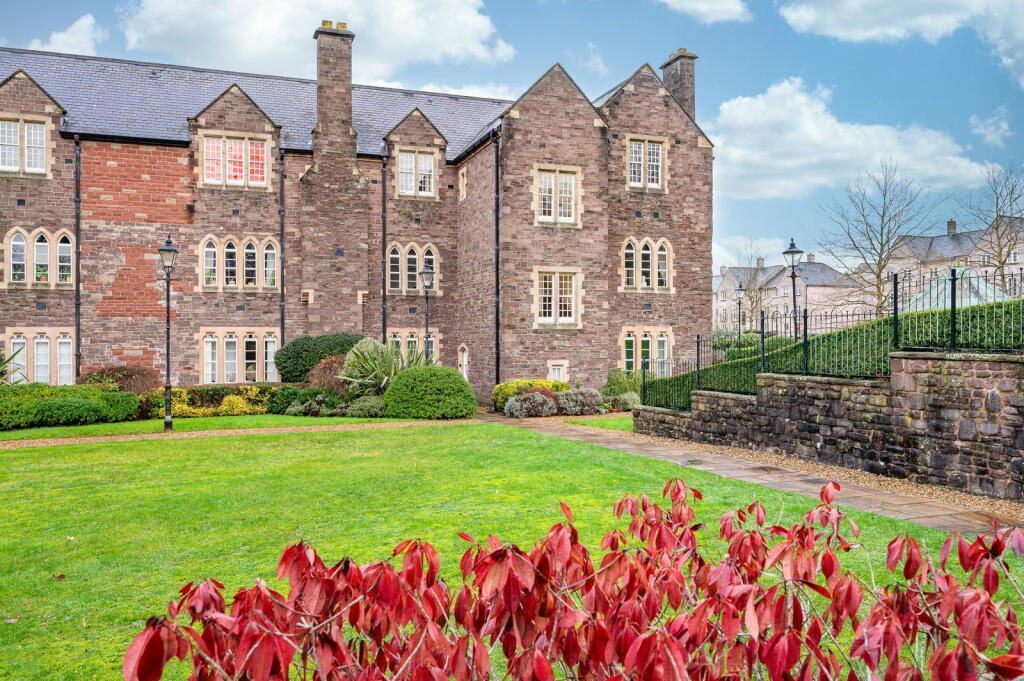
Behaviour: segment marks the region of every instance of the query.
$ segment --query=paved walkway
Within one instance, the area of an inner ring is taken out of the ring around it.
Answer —
[[[105,436],[94,436],[67,438],[46,438],[0,441],[0,450],[69,445],[173,439],[191,439],[209,437],[276,434],[362,430],[389,429],[411,427],[428,427],[450,425],[460,425],[480,423],[473,419],[444,421],[406,421],[306,426],[291,426],[238,429],[224,429],[142,433]]]
[[[829,480],[796,471],[756,463],[700,450],[683,441],[678,444],[665,444],[618,434],[612,430],[605,432],[581,428],[555,420],[537,419],[512,419],[492,413],[477,415],[480,419],[509,425],[560,438],[593,444],[666,461],[733,479],[749,482],[775,489],[817,498],[821,487]],[[843,506],[911,522],[946,532],[966,532],[977,533],[991,530],[993,519],[1003,525],[1019,524],[1010,519],[979,511],[970,511],[951,503],[904,495],[840,481],[842,485],[840,500]]]

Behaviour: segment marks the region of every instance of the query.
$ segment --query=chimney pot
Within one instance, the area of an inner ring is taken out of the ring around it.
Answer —
[[[342,31],[346,31],[347,29],[347,23],[345,22],[337,22],[336,25],[337,30]]]
[[[724,276],[726,273],[727,269],[725,265],[721,265],[720,268],[720,275]]]
[[[321,23],[321,28],[332,29],[333,27],[332,22],[328,20],[322,20]]]
[[[815,261],[815,254],[813,253],[808,253],[806,256],[806,262],[809,263],[814,263]]]
[[[952,219],[947,221],[947,236],[954,236],[957,232],[957,225],[956,220]]]

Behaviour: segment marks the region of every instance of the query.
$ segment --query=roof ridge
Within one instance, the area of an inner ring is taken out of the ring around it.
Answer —
[[[497,103],[511,103],[517,100],[510,99],[486,97],[475,95],[467,95],[456,93],[449,93],[430,90],[407,88],[400,88],[378,85],[371,85],[367,84],[353,83],[353,87],[358,87],[368,89],[384,90],[391,92],[404,92],[418,94],[426,94],[456,98],[467,99],[472,99]]]

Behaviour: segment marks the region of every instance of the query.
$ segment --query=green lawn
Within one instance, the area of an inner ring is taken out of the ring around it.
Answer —
[[[124,650],[149,615],[160,614],[183,583],[210,575],[221,579],[230,594],[261,576],[272,583],[279,554],[287,543],[302,538],[312,543],[329,563],[348,555],[362,562],[387,556],[399,540],[418,536],[435,543],[442,555],[444,574],[453,576],[466,545],[455,536],[458,530],[483,538],[488,533],[528,545],[561,519],[559,500],[572,506],[583,539],[596,551],[600,537],[617,524],[610,507],[622,493],[659,495],[665,480],[678,476],[707,494],[698,507],[707,541],[714,544],[720,514],[756,497],[765,503],[771,519],[792,522],[814,504],[813,500],[597,446],[558,439],[495,423],[367,431],[345,431],[95,444],[0,451],[0,678],[45,681],[118,678]],[[907,529],[935,550],[942,536],[931,529],[855,511],[877,576],[881,577],[887,541]],[[861,551],[843,562],[864,569],[867,554]],[[172,679],[185,679],[179,666]]]
[[[621,431],[633,432],[633,419],[631,414],[625,416],[594,419],[567,420],[566,423],[595,427]]]
[[[353,424],[387,421],[400,421],[408,419],[380,419],[337,417],[326,417],[320,418],[271,414],[207,417],[195,418],[179,418],[174,420],[174,431],[199,431],[219,429],[239,429],[320,425]],[[73,437],[100,436],[162,432],[164,423],[162,419],[148,419],[148,420],[113,423],[103,423],[75,426],[65,426],[45,427],[6,431],[0,431],[0,441],[9,440]]]

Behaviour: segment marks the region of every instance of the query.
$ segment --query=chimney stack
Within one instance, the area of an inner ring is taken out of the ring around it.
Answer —
[[[765,261],[763,257],[758,257],[756,261],[756,265],[758,269],[763,269],[765,265]]]
[[[953,219],[949,219],[947,222],[947,235],[952,236],[956,235],[957,231],[957,222]]]
[[[806,256],[806,262],[809,263],[814,263],[815,261],[815,254],[813,253],[808,253]]]
[[[724,276],[725,275],[727,271],[727,267],[725,265],[721,265],[720,268],[720,275]]]
[[[314,152],[321,151],[341,152],[350,149],[354,157],[355,150],[354,132],[352,126],[352,45],[355,35],[347,29],[347,23],[324,20],[314,34],[317,45],[317,122],[314,131]]]
[[[690,117],[695,120],[695,60],[699,57],[683,47],[670,55],[661,66],[663,76],[662,78],[667,88],[677,100]]]

